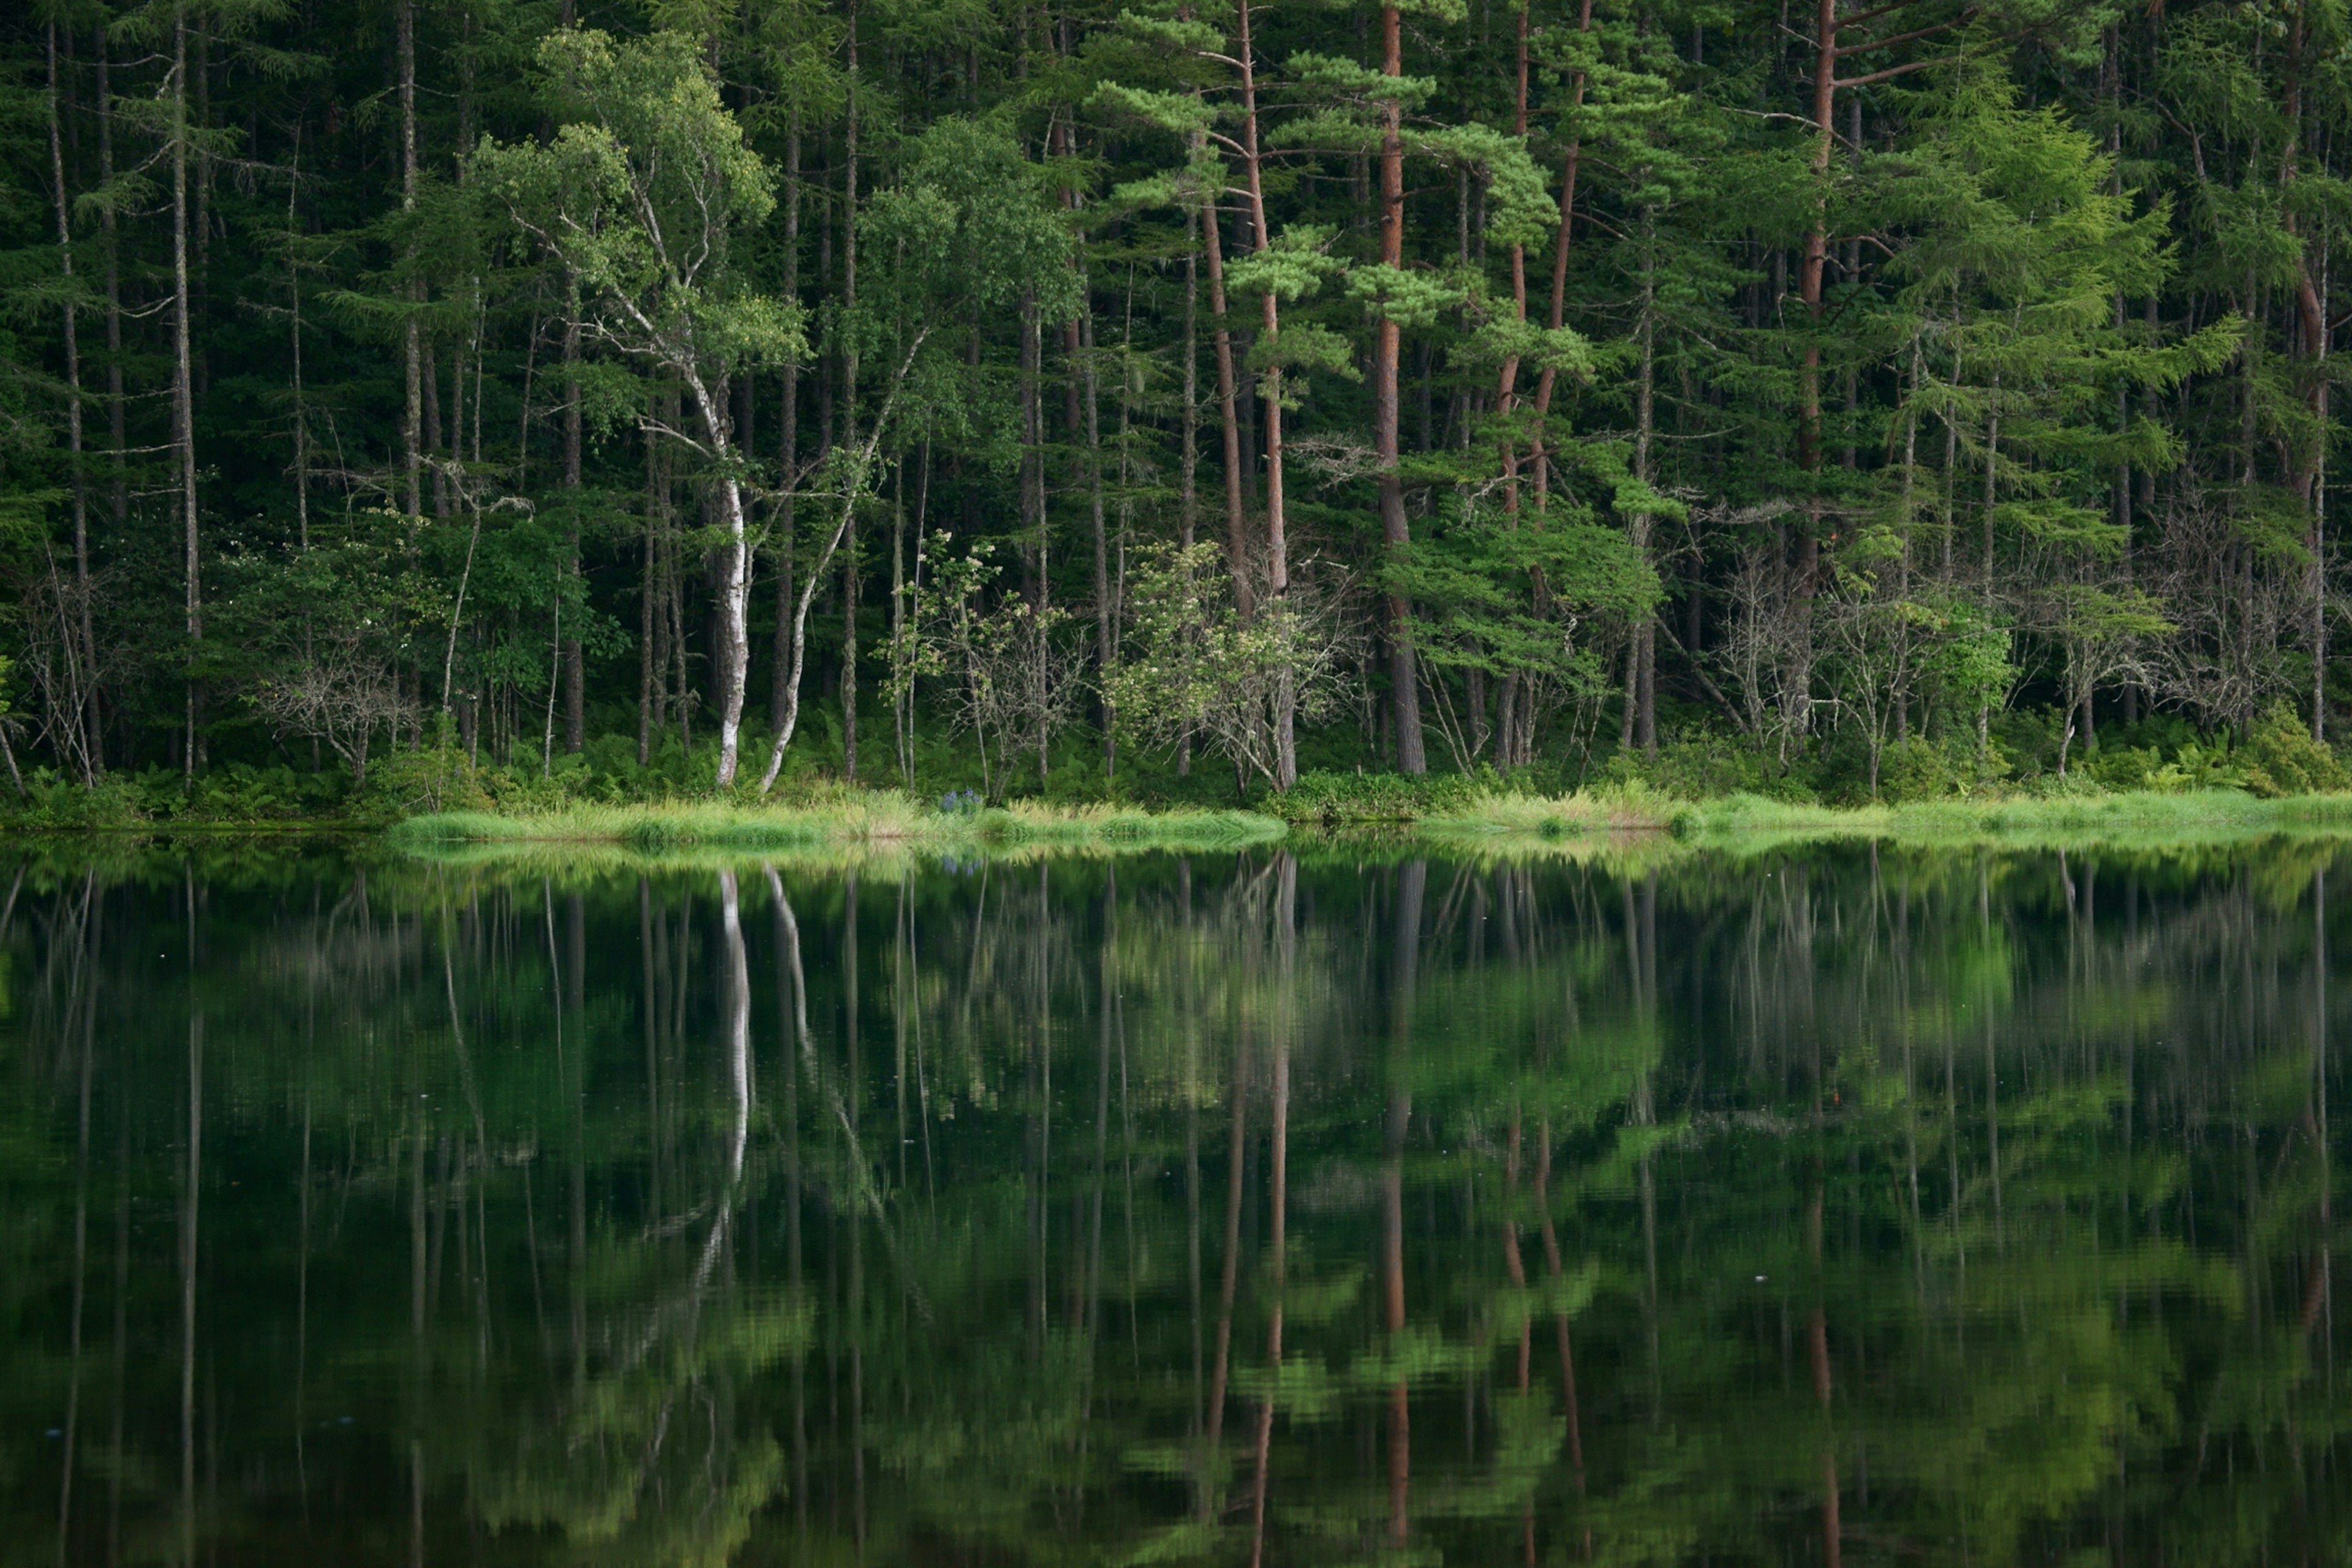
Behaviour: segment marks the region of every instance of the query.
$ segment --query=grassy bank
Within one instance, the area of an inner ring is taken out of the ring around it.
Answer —
[[[1049,849],[1101,852],[1150,849],[1226,850],[1280,838],[1286,827],[1278,819],[1242,811],[1179,810],[1153,812],[1128,806],[1023,804],[977,810],[942,810],[888,791],[841,795],[818,805],[761,806],[695,802],[656,805],[574,805],[520,813],[446,812],[407,818],[387,830],[392,845],[412,852],[458,855],[588,847],[654,858],[819,852],[861,847],[949,853]]]
[[[1491,795],[1467,806],[1423,817],[1415,826],[1423,836],[1501,847],[1513,841],[1538,843],[1611,832],[1660,832],[1691,844],[1748,847],[1790,841],[1870,838],[1911,843],[1980,844],[2022,847],[2126,841],[2222,840],[2277,834],[2352,834],[2352,795],[2312,795],[2264,799],[2237,789],[2174,792],[2118,792],[1836,807],[1783,802],[1746,794],[1695,803],[1636,791],[1553,798]]]
[[[1690,802],[1634,787],[1547,797],[1492,790],[1382,819],[1382,830],[1400,837],[1475,853],[1588,853],[1606,846],[1756,849],[1794,842],[1853,839],[2028,848],[2108,843],[2222,842],[2276,835],[2352,835],[2352,794],[2262,799],[2239,790],[2103,793],[1839,807],[1793,804],[1745,794]],[[1290,833],[1344,842],[1349,830],[1247,812],[1029,803],[971,811],[945,810],[889,791],[835,795],[816,804],[752,807],[718,803],[566,806],[526,812],[447,812],[411,817],[387,830],[393,848],[448,860],[597,858],[716,862],[751,856],[1107,854],[1147,850],[1223,851],[1273,842]]]

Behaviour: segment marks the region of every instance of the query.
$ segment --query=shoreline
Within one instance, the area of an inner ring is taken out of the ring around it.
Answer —
[[[1422,815],[1322,813],[1288,818],[1255,810],[1030,803],[950,812],[895,791],[846,792],[818,802],[744,806],[716,801],[425,813],[382,825],[335,818],[202,822],[162,820],[0,829],[21,842],[168,837],[370,839],[417,858],[485,859],[581,849],[637,859],[870,850],[892,854],[1116,853],[1233,850],[1278,842],[1413,841],[1468,854],[1592,852],[1616,847],[1757,850],[1780,845],[1864,840],[1905,845],[2011,847],[2229,842],[2270,836],[2352,837],[2352,794],[2260,798],[2242,791],[2125,792],[1829,807],[1737,795],[1694,802],[1635,789],[1547,797],[1495,792]]]

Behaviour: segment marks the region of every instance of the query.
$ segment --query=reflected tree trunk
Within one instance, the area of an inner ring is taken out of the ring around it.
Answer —
[[[1383,1132],[1382,1212],[1383,1328],[1395,1354],[1406,1321],[1403,1250],[1402,1159],[1412,1115],[1411,1043],[1416,989],[1422,910],[1427,875],[1426,860],[1408,861],[1399,871],[1391,953],[1391,1037],[1388,1097]],[[1388,1442],[1389,1536],[1399,1545],[1408,1537],[1411,1443],[1410,1390],[1401,1376],[1389,1390]]]
[[[1278,856],[1276,905],[1276,993],[1270,1096],[1271,1116],[1269,1159],[1269,1300],[1267,1336],[1268,1385],[1258,1414],[1252,1511],[1253,1521],[1252,1568],[1260,1568],[1264,1556],[1273,1426],[1281,1382],[1286,1263],[1286,1190],[1287,1124],[1290,1089],[1291,1002],[1296,944],[1297,861],[1285,851]]]

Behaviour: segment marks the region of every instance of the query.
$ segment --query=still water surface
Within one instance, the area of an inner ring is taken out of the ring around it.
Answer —
[[[2335,1312],[2345,1018],[2352,851],[2306,843],[2163,854],[1945,854],[1861,848],[1507,865],[1355,853],[608,873],[423,867],[336,852],[0,864],[0,1563],[2342,1563],[2352,1552],[2351,1375]]]

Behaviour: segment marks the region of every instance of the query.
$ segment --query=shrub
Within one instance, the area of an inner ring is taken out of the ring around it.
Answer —
[[[2340,792],[2352,786],[2352,774],[2324,743],[2314,739],[2294,709],[2283,700],[2273,704],[2252,726],[2234,759],[2242,769],[2244,787],[2259,797],[2273,798],[2288,795]]]
[[[365,797],[368,806],[396,817],[449,811],[488,810],[496,804],[467,752],[451,742],[420,749],[397,749],[383,755],[370,771]]]
[[[2157,782],[2164,763],[2161,752],[2156,746],[2103,745],[2082,755],[2079,770],[2093,781],[2110,790],[2129,791],[2168,787]]]
[[[145,793],[136,779],[118,773],[103,777],[92,787],[45,767],[26,773],[22,799],[5,803],[14,820],[25,829],[35,831],[133,826],[149,815]]]
[[[1467,806],[1482,793],[1480,780],[1460,774],[1434,774],[1417,777],[1390,773],[1351,773],[1319,772],[1302,774],[1290,793],[1270,796],[1262,804],[1265,811],[1294,824],[1315,823],[1334,826],[1358,823],[1406,822]]]

